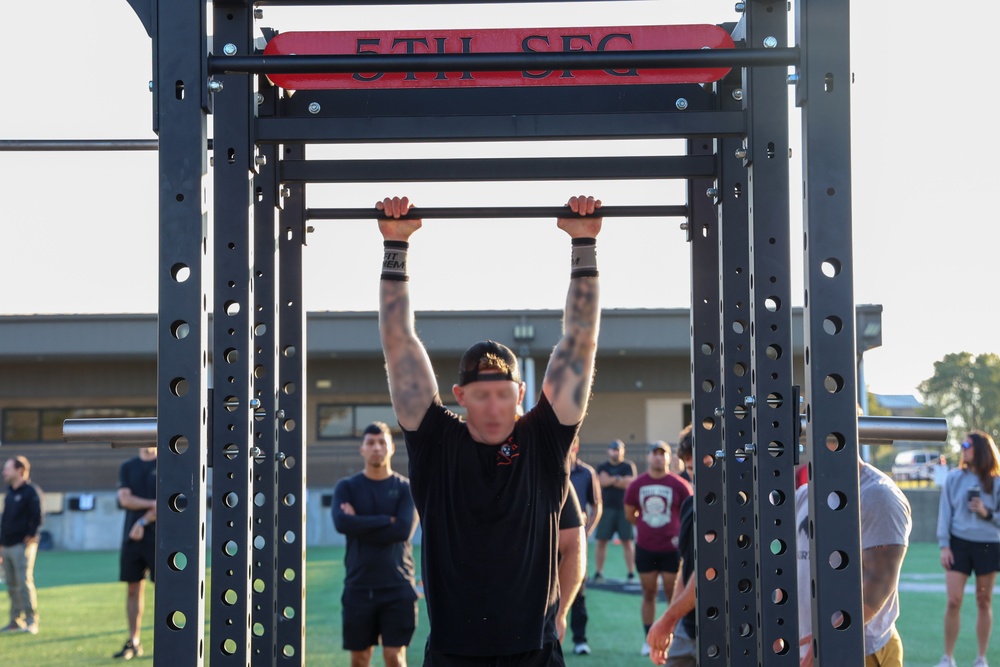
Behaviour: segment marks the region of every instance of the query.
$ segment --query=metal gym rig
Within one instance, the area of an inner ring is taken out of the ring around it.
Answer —
[[[810,469],[812,600],[817,664],[846,665],[863,663],[858,464],[859,438],[944,440],[945,420],[858,419],[851,213],[849,12],[848,0],[795,0],[752,0],[737,3],[741,21],[723,26],[735,40],[735,49],[454,54],[263,56],[254,40],[263,5],[372,4],[380,2],[128,0],[153,40],[153,124],[159,141],[0,141],[5,150],[159,150],[159,254],[158,415],[155,420],[66,423],[66,439],[141,444],[155,438],[158,448],[158,533],[155,665],[201,665],[205,662],[206,469],[213,466],[211,619],[207,653],[212,665],[304,664],[304,312],[302,306],[302,251],[308,219],[375,218],[374,209],[308,209],[306,183],[564,179],[686,179],[686,205],[604,208],[603,216],[683,216],[691,249],[692,413],[695,429],[699,665],[798,665],[798,635],[793,472],[802,451]],[[725,67],[731,73],[711,84],[618,85],[566,87],[322,90],[288,95],[262,75],[286,72],[474,72],[543,69],[599,70],[653,68]],[[477,141],[627,138],[685,138],[687,155],[663,157],[365,161],[306,160],[308,143]],[[801,114],[804,220],[806,408],[799,414],[799,388],[792,384],[787,86],[791,85]],[[423,217],[555,217],[560,209],[544,207],[422,209]],[[207,341],[207,267],[214,268],[214,341]],[[215,206],[211,219],[203,205],[211,151]],[[212,391],[208,390],[208,350],[214,357]],[[797,45],[785,43],[792,15]],[[212,145],[206,136],[209,115],[215,117]],[[410,115],[377,112],[401,108]]]

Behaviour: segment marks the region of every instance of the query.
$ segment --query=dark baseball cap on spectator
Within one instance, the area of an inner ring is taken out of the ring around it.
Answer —
[[[520,382],[519,368],[516,355],[505,345],[491,340],[485,340],[475,344],[466,351],[461,359],[459,373],[459,385],[463,386],[472,382],[483,380],[499,380]]]
[[[693,456],[692,439],[692,427],[689,423],[679,434],[679,442],[677,446],[677,456],[682,459]]]
[[[619,440],[614,440],[616,441],[612,441],[609,445],[609,449],[620,449],[624,448],[624,444],[623,441]]]
[[[657,441],[652,443],[648,447],[648,452],[651,453],[655,451],[660,450],[666,453],[670,453],[671,449],[669,444],[663,441]]]

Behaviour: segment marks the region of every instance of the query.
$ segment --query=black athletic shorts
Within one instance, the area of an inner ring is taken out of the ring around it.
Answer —
[[[418,610],[417,600],[407,591],[349,590],[345,589],[342,595],[343,649],[350,651],[362,651],[379,644],[379,637],[383,646],[394,647],[407,646],[410,642],[416,626]]]
[[[120,554],[120,581],[135,583],[144,579],[148,570],[150,581],[155,581],[155,561],[156,555],[155,540],[150,529],[150,536],[138,542],[130,539],[124,539]]]
[[[637,545],[635,549],[635,563],[636,569],[639,573],[654,572],[678,573],[680,562],[679,551],[674,551],[660,552],[647,550],[642,548]]]
[[[509,655],[497,656],[464,656],[444,653],[430,650],[429,640],[425,647],[423,667],[566,667],[560,644],[556,642],[547,643],[542,649]]]
[[[984,575],[1000,571],[1000,542],[975,542],[962,539],[952,535],[950,538],[951,548],[954,560],[951,570],[969,575],[974,571],[978,575]]]

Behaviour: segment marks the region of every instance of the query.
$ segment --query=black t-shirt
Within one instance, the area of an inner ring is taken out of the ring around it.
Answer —
[[[415,572],[411,541],[417,522],[408,479],[396,473],[383,480],[372,480],[361,472],[340,481],[335,488],[332,509],[333,518],[336,529],[347,537],[347,547],[345,553],[345,589],[380,591],[384,594],[394,593],[403,598],[416,599]],[[352,516],[344,513],[339,507],[345,502],[350,503],[356,513]]]
[[[609,461],[605,461],[598,466],[597,471],[598,475],[603,471],[614,477],[618,476],[625,477],[629,476],[636,477],[636,468],[634,463],[629,460],[624,460],[616,465]],[[617,509],[623,509],[625,490],[614,486],[602,487],[602,498],[604,508]]]
[[[681,576],[686,584],[694,568],[694,496],[689,496],[682,501],[680,512],[680,531],[678,541],[679,554],[683,560]],[[696,611],[692,611],[683,617],[682,624],[689,637],[694,638],[696,629]]]
[[[31,482],[26,481],[17,489],[8,486],[2,517],[0,521],[0,546],[8,547],[22,543],[26,537],[33,537],[37,536],[39,528],[42,523],[44,514],[40,492]]]
[[[118,488],[128,488],[133,496],[146,499],[156,499],[156,459],[145,461],[136,455],[122,463],[119,470]],[[123,537],[123,541],[127,541],[129,532],[136,521],[145,514],[145,510],[126,510]],[[144,531],[144,540],[154,540],[154,530],[149,529],[153,524]]]
[[[578,528],[584,526],[585,517],[579,501],[578,496],[573,486],[570,484],[566,498],[560,513],[558,526],[559,530]]]
[[[431,629],[429,640],[431,650],[458,655],[475,656],[507,655],[540,649],[547,642],[558,641],[553,620],[558,601],[557,555],[558,551],[558,519],[568,488],[568,450],[578,427],[561,425],[543,393],[535,407],[517,421],[511,436],[501,445],[487,445],[473,440],[464,421],[442,406],[437,396],[417,431],[404,431],[409,455],[411,490],[422,524],[422,571]]]

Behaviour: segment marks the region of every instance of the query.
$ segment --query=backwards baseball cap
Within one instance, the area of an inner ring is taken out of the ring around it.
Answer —
[[[652,443],[648,447],[648,452],[651,453],[657,451],[662,451],[665,453],[670,453],[671,450],[670,445],[663,441],[657,441]]]
[[[513,352],[503,344],[490,340],[485,340],[475,344],[466,351],[461,359],[459,373],[459,386],[463,386],[475,381],[507,381],[520,382],[519,368],[517,359]]]
[[[624,448],[624,444],[623,441],[619,440],[615,440],[610,443],[608,447],[610,448],[608,449],[620,449]]]

